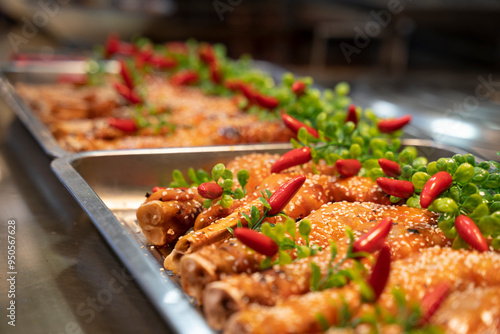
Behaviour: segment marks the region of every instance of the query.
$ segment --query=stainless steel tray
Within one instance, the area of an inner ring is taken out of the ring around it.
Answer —
[[[52,157],[61,157],[67,154],[73,154],[60,146],[46,125],[38,119],[31,109],[16,92],[14,85],[17,82],[42,83],[54,83],[58,75],[65,74],[83,74],[86,70],[86,61],[52,61],[48,62],[38,61],[30,61],[17,63],[15,62],[5,64],[0,67],[0,95],[28,129],[41,146],[45,153]],[[272,75],[276,82],[280,79],[285,70],[277,65],[264,61],[253,60],[253,67],[259,69]],[[114,61],[108,61],[106,64],[106,71],[110,73],[118,73],[118,64]]]
[[[287,151],[287,146],[280,144],[238,147],[238,151],[226,146],[214,147],[180,148],[97,152],[85,152],[58,158],[52,162],[52,169],[85,211],[105,239],[123,262],[167,323],[178,333],[208,333],[212,332],[195,307],[181,289],[175,276],[162,269],[162,254],[148,243],[141,233],[135,217],[135,210],[144,200],[144,194],[156,185],[168,185],[173,169],[180,169],[185,175],[188,167],[209,169],[219,162],[226,162],[234,157],[252,152],[281,153]],[[419,149],[419,153],[432,160],[442,157],[449,157],[457,153],[465,154],[464,151],[447,146],[437,145],[429,141],[414,139],[403,140],[403,145],[414,145]]]

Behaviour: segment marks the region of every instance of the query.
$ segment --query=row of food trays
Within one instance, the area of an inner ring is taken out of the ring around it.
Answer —
[[[482,161],[470,154],[459,154],[430,161],[411,146],[402,147],[400,137],[412,116],[381,120],[373,112],[350,103],[348,84],[340,83],[332,90],[315,90],[311,79],[285,74],[280,82],[275,82],[271,75],[252,69],[249,59],[230,60],[223,46],[192,41],[156,44],[142,37],[129,44],[112,35],[91,61],[87,75],[60,76],[59,82],[41,85],[22,83],[15,88],[64,149],[71,152],[116,149],[265,143],[291,141],[293,148],[284,154],[256,153],[244,155],[208,170],[174,171],[171,184],[152,184],[136,213],[141,232],[153,247],[172,250],[164,259],[164,267],[179,276],[183,291],[194,299],[211,328],[231,333],[500,333],[500,324],[500,242],[500,164],[496,161]],[[102,60],[118,61],[119,74],[103,73]]]

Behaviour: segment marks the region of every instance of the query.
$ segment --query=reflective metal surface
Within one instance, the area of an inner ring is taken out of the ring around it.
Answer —
[[[130,274],[108,246],[85,213],[62,185],[50,169],[50,159],[42,150],[23,125],[0,100],[0,302],[0,333],[42,333],[46,334],[113,333],[172,333]],[[15,328],[7,324],[7,303],[12,299],[8,297],[9,286],[6,279],[10,277],[7,260],[8,220],[15,220],[16,256],[15,312],[16,316]]]
[[[356,89],[353,95],[353,100],[365,107],[371,107],[379,117],[395,117],[410,113],[413,117],[410,127],[418,138],[427,138],[438,142],[452,145],[482,156],[488,160],[498,160],[499,158],[496,152],[500,151],[500,104],[492,102],[499,84],[498,79],[489,75],[480,75],[468,85],[458,82],[454,88],[433,81],[418,82],[406,80],[401,82],[395,82],[379,80],[363,80],[356,84]]]

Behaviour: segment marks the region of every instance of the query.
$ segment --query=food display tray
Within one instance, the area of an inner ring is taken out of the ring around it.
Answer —
[[[186,176],[188,167],[210,170],[216,163],[229,161],[234,157],[255,152],[283,153],[290,148],[289,144],[270,144],[266,145],[247,145],[236,150],[231,146],[185,148],[153,149],[78,153],[55,159],[52,163],[52,169],[84,210],[110,246],[128,269],[163,318],[173,330],[179,333],[212,333],[199,311],[187,295],[183,292],[175,275],[163,269],[163,257],[165,250],[158,250],[150,245],[140,231],[135,214],[136,210],[145,199],[146,192],[151,190],[154,185],[165,186],[169,184],[173,169],[180,169]],[[451,156],[458,153],[465,154],[462,150],[447,146],[439,145],[426,140],[406,139],[402,144],[416,146],[420,154],[431,160]]]
[[[15,86],[17,82],[48,84],[57,82],[57,78],[61,75],[70,74],[82,74],[86,73],[87,61],[52,61],[48,62],[40,61],[12,62],[0,66],[0,95],[6,103],[23,123],[38,142],[47,155],[53,158],[59,157],[73,153],[68,151],[61,147],[48,128],[35,114],[31,108],[27,105],[16,91]],[[271,75],[275,81],[280,80],[285,70],[277,65],[264,61],[253,60],[253,67]],[[118,73],[119,67],[117,61],[106,61],[104,65],[107,73]]]

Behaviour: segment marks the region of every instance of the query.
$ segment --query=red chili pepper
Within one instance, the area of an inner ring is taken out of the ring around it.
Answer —
[[[235,91],[239,89],[240,82],[238,80],[230,79],[225,81],[224,86],[228,89],[232,91]]]
[[[268,201],[271,207],[271,209],[268,213],[269,216],[275,215],[281,212],[285,207],[288,203],[295,195],[305,182],[306,178],[304,175],[299,175],[286,182],[277,189],[271,196]]]
[[[148,63],[157,68],[162,69],[175,68],[178,64],[178,63],[176,59],[165,56],[163,56],[153,55],[148,61]]]
[[[125,85],[121,83],[114,83],[114,87],[119,94],[125,99],[132,104],[138,104],[142,103],[142,99],[140,97],[136,92]]]
[[[107,119],[108,123],[110,126],[125,132],[133,132],[137,130],[137,125],[134,119],[123,119],[111,117]]]
[[[234,236],[241,242],[248,247],[256,251],[257,252],[270,257],[274,255],[278,252],[278,245],[274,240],[267,236],[252,229],[247,228],[243,227],[239,227],[234,230]]]
[[[378,185],[383,191],[392,196],[403,198],[408,198],[412,196],[414,192],[414,188],[413,184],[409,181],[401,180],[391,179],[384,177],[379,177],[376,181]]]
[[[214,199],[219,198],[221,195],[222,197],[223,189],[219,184],[212,182],[207,182],[199,185],[198,190],[199,195],[204,198],[209,199]]]
[[[356,106],[352,104],[351,104],[348,109],[347,116],[345,120],[345,124],[346,123],[350,121],[357,125],[358,121],[358,119],[356,111]]]
[[[391,255],[390,248],[385,244],[383,244],[376,261],[372,271],[367,281],[373,290],[374,294],[374,301],[376,301],[379,297],[383,291],[387,283],[389,276],[391,264]]]
[[[120,68],[120,73],[127,87],[132,90],[134,87],[135,86],[132,75],[129,68],[123,59],[121,59],[119,60]]]
[[[359,172],[362,167],[361,162],[356,159],[338,159],[335,163],[335,167],[338,173],[343,176],[346,177],[350,177],[355,175]]]
[[[432,288],[422,297],[420,309],[421,311],[421,317],[419,321],[419,326],[423,326],[427,324],[432,316],[438,309],[442,303],[448,295],[450,291],[450,284],[447,282],[441,282]]]
[[[293,83],[291,88],[293,93],[297,96],[300,96],[304,94],[306,89],[306,84],[300,81],[297,81]]]
[[[353,245],[353,252],[365,252],[372,253],[380,249],[383,245],[385,239],[389,233],[392,227],[392,219],[385,216],[382,221],[375,226],[369,231],[356,240]]]
[[[106,42],[105,47],[105,55],[108,59],[113,55],[119,51],[120,45],[120,40],[118,35],[116,34],[110,34]]]
[[[389,177],[395,177],[395,178],[400,176],[402,171],[401,166],[396,162],[386,159],[382,158],[378,160],[379,164],[384,173]]]
[[[167,189],[166,187],[164,187],[156,186],[152,188],[152,193],[158,192],[159,191],[163,191]]]
[[[212,46],[209,44],[202,44],[199,48],[199,49],[198,53],[201,60],[205,63],[209,65],[213,64],[216,62],[216,58],[215,53]]]
[[[455,228],[458,234],[473,248],[480,252],[488,251],[489,247],[486,240],[477,226],[471,218],[464,215],[460,215],[455,218]]]
[[[237,89],[241,91],[241,92],[247,99],[250,103],[253,103],[257,94],[249,84],[244,83],[240,81],[236,82]]]
[[[174,85],[180,86],[184,85],[188,85],[196,83],[199,79],[199,75],[196,71],[192,70],[184,70],[186,71],[182,71],[175,74],[171,77],[170,82]]]
[[[385,119],[378,122],[378,126],[379,130],[383,133],[388,133],[401,129],[411,121],[412,117],[411,115],[406,115],[404,116],[399,118],[391,119]]]
[[[254,99],[257,104],[264,108],[271,109],[273,109],[279,106],[280,101],[276,97],[265,95],[259,93],[255,93],[257,94],[254,94]]]
[[[320,137],[317,131],[317,130],[305,124],[291,116],[285,113],[284,112],[281,116],[281,117],[286,126],[296,134],[297,134],[300,129],[300,128],[304,127],[307,131],[309,133],[316,138]]]
[[[150,49],[147,49],[143,50],[139,50],[135,55],[135,66],[138,68],[143,68],[146,63],[150,61],[151,57],[153,57],[153,51]]]
[[[222,74],[219,67],[218,63],[215,62],[209,65],[210,77],[211,81],[217,84],[221,84],[222,80]]]
[[[427,181],[422,190],[420,197],[420,206],[423,208],[428,208],[435,199],[452,185],[453,181],[452,176],[448,172],[444,171],[440,171],[434,175]]]
[[[294,166],[300,165],[306,163],[312,159],[311,154],[311,148],[307,147],[300,148],[294,149],[286,153],[279,158],[271,167],[271,173],[279,173],[284,170]]]

